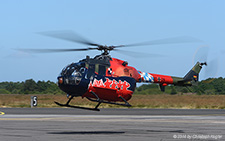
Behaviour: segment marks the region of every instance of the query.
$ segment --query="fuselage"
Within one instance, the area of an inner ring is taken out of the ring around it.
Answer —
[[[198,62],[188,74],[183,78],[157,74],[147,73],[136,70],[134,67],[128,66],[128,62],[118,59],[100,55],[92,59],[88,57],[82,60],[77,63],[73,63],[64,68],[58,78],[58,87],[66,93],[72,96],[77,96],[93,98],[98,98],[109,101],[122,101],[121,97],[127,101],[131,98],[134,91],[136,87],[136,83],[139,82],[158,83],[162,91],[164,91],[166,85],[172,84],[182,86],[187,86],[191,85],[191,80],[197,81],[198,74],[203,64]],[[97,95],[93,95],[94,92]]]

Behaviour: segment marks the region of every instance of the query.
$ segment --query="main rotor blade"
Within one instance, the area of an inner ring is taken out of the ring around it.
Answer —
[[[131,44],[124,45],[118,46],[114,46],[117,47],[125,47],[140,46],[153,45],[168,44],[184,43],[203,42],[200,40],[192,37],[186,36],[182,36],[178,37],[169,38],[154,40],[150,41],[142,42]]]
[[[118,53],[132,57],[139,58],[154,57],[166,57],[163,55],[157,54],[153,54],[140,52],[136,52],[124,50],[118,49],[114,49],[114,51],[116,51]]]
[[[83,48],[81,49],[14,49],[17,50],[25,52],[36,53],[48,53],[63,52],[67,52],[80,51],[95,50],[99,48]]]
[[[100,45],[93,42],[83,37],[72,31],[68,31],[70,30],[66,31],[53,31],[43,32],[39,32],[39,34],[51,37],[65,40],[78,43],[87,45],[96,46],[100,46]]]

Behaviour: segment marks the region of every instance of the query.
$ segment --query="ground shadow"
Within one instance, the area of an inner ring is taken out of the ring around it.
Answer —
[[[165,132],[178,133],[186,133],[182,130],[175,130],[169,131],[165,131],[161,130],[163,131],[159,130],[145,130],[148,132]]]
[[[156,130],[129,130],[125,131],[63,131],[59,132],[61,131],[57,132],[48,132],[48,134],[58,134],[73,135],[90,135],[105,134],[103,135],[109,134],[107,135],[112,134],[123,134],[127,133],[136,134],[148,134],[150,132],[155,133],[153,132],[157,133],[156,132],[160,133],[158,132],[174,133],[186,133],[182,130],[174,130],[170,131]]]
[[[126,132],[120,131],[65,131],[61,132],[48,132],[48,134],[66,134],[67,135],[72,134],[77,135],[75,134],[80,135],[87,135],[85,134],[89,135],[94,134],[92,135],[101,134],[123,134]]]

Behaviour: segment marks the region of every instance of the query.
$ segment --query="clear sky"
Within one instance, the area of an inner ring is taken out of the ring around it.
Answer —
[[[72,30],[91,40],[100,44],[113,45],[127,44],[145,41],[181,36],[190,36],[201,40],[204,42],[194,43],[169,44],[142,46],[123,48],[134,52],[160,54],[164,57],[135,57],[119,54],[116,52],[111,52],[111,56],[128,61],[129,65],[133,66],[142,71],[183,77],[194,64],[193,57],[197,49],[202,46],[210,46],[208,60],[217,59],[218,63],[216,77],[225,77],[225,67],[224,63],[225,57],[225,0],[126,0],[64,0],[66,1],[58,0],[10,0],[0,2],[0,62],[1,71],[0,76],[0,82],[5,81],[23,81],[31,78],[35,80],[48,80],[55,81],[62,68],[70,63],[78,61],[88,55],[92,57],[101,52],[96,51],[80,52],[58,53],[30,54],[17,51],[12,49],[23,48],[37,49],[52,48],[82,48],[87,46],[36,34],[38,32],[64,30]],[[204,79],[208,77],[202,68],[203,72],[200,74],[200,78]]]

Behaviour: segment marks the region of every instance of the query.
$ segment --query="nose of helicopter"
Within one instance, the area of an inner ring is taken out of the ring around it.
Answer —
[[[88,87],[88,82],[85,82],[87,81],[81,79],[80,77],[70,76],[69,77],[65,76],[60,76],[56,79],[58,79],[58,86],[61,90],[70,95],[77,96],[81,96],[87,91]]]
[[[62,84],[63,82],[63,77],[58,77],[58,84]]]

